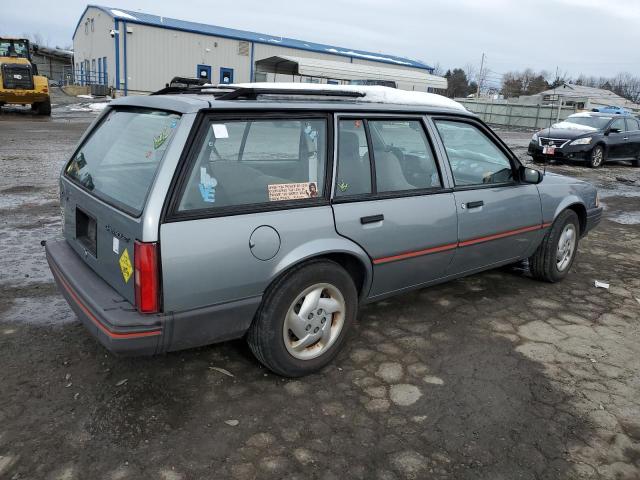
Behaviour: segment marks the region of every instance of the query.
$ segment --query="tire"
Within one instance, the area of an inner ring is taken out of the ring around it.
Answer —
[[[599,168],[606,160],[606,151],[602,145],[598,144],[592,149],[587,160],[587,163],[590,168]]]
[[[36,110],[34,111],[38,114],[36,115],[46,116],[50,116],[51,114],[51,102],[49,97],[45,101],[32,104],[32,110]]]
[[[632,166],[636,167],[636,168],[640,167],[640,158],[636,159],[631,162]]]
[[[316,260],[295,267],[273,283],[266,292],[261,305],[247,334],[247,342],[252,352],[261,363],[275,373],[288,377],[299,377],[316,372],[332,361],[343,346],[349,330],[356,317],[358,305],[358,294],[352,278],[339,264],[328,260]],[[299,311],[303,308],[311,312],[302,321]],[[341,302],[342,309],[328,314],[329,309],[333,310]],[[312,340],[307,347],[301,347],[308,336]],[[300,337],[296,336],[290,326],[298,330]],[[326,311],[319,309],[322,305],[326,306]],[[322,291],[322,296],[318,295],[318,290]],[[309,306],[304,305],[308,298]],[[313,300],[319,297],[319,303]],[[316,343],[313,338],[320,338]]]
[[[573,210],[564,210],[556,219],[535,252],[529,259],[530,270],[533,277],[539,280],[554,283],[559,281],[565,278],[570,270],[576,256],[578,247],[580,229],[578,216]],[[568,239],[563,235],[566,231],[573,229],[573,245],[569,254],[569,258],[562,256],[563,261],[562,263],[558,257],[562,255],[560,250],[563,246],[561,240],[565,241]]]

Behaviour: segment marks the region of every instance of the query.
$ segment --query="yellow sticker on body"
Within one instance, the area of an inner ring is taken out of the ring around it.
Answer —
[[[133,273],[133,269],[129,255],[127,249],[125,248],[119,260],[120,269],[124,279],[125,283],[127,283]]]

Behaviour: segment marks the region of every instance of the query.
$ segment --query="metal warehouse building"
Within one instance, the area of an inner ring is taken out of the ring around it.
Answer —
[[[418,61],[396,56],[350,49],[287,38],[185,21],[121,9],[89,5],[80,17],[73,36],[75,77],[77,83],[107,85],[116,89],[122,94],[133,92],[150,92],[160,89],[175,76],[204,78],[213,83],[237,83],[255,81],[287,81],[340,84],[366,80],[393,81],[400,89],[426,91],[447,88],[446,79],[433,75],[433,68]]]

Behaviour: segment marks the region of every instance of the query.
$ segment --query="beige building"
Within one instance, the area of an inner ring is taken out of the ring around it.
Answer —
[[[89,5],[80,17],[73,36],[75,79],[80,84],[101,84],[113,87],[122,94],[133,92],[151,92],[162,88],[175,76],[207,79],[212,83],[237,83],[255,81],[285,81],[345,84],[356,82],[393,82],[399,89],[429,91],[446,88],[446,79],[433,75],[433,68],[419,61],[391,55],[363,51],[174,19],[133,11]]]

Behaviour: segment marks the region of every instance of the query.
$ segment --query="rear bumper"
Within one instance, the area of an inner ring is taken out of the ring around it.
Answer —
[[[591,209],[587,211],[585,230],[582,235],[586,235],[590,231],[596,227],[600,222],[602,217],[603,207],[596,207],[598,208]]]
[[[49,93],[35,90],[7,89],[2,89],[0,86],[0,103],[7,104],[30,104],[47,100],[49,97]]]
[[[131,355],[148,355],[210,344],[243,336],[250,325],[261,300],[260,296],[184,312],[152,315],[141,314],[85,264],[73,249],[64,241],[47,241],[45,248],[47,260],[55,280],[65,299],[88,330],[105,347],[116,354]]]

